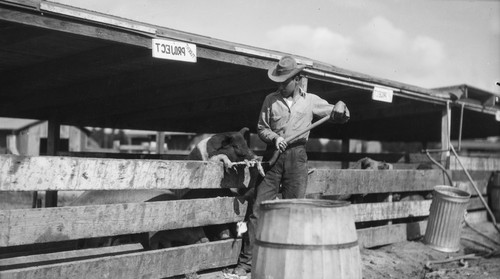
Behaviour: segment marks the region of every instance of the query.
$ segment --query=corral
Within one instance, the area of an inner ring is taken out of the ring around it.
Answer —
[[[108,190],[145,190],[235,188],[248,186],[248,179],[226,176],[220,163],[179,160],[166,154],[139,156],[59,151],[60,125],[198,133],[214,133],[239,130],[244,126],[254,133],[258,113],[265,95],[273,91],[275,85],[268,80],[266,72],[284,53],[242,45],[105,15],[45,1],[0,1],[0,70],[1,92],[0,116],[48,120],[47,156],[0,155],[0,193],[47,191],[44,208],[0,210],[0,278],[162,278],[235,265],[242,245],[240,238],[148,251],[135,244],[80,250],[73,249],[73,240],[238,222],[244,219],[247,204],[231,197],[139,203],[57,207],[57,191]],[[304,87],[332,103],[342,99],[351,109],[351,121],[345,126],[326,124],[312,131],[311,137],[341,141],[341,152],[312,152],[308,154],[314,169],[310,175],[307,193],[327,196],[429,192],[437,185],[450,184],[448,174],[456,186],[469,191],[473,196],[468,208],[473,219],[479,222],[486,221],[484,206],[456,158],[449,151],[451,143],[463,140],[500,136],[500,124],[495,119],[500,113],[497,96],[465,85],[438,89],[427,89],[349,71],[303,57],[296,58],[306,66]],[[370,248],[419,238],[425,231],[431,200],[421,200],[353,204],[360,247]],[[424,149],[435,147],[440,151],[431,155],[446,168],[446,172],[438,168],[417,169],[417,165],[430,163],[428,156],[405,150],[389,153],[351,153],[349,144],[352,139],[367,141],[418,143]],[[482,194],[487,195],[486,187],[500,168],[500,157],[476,152],[460,158]],[[188,43],[196,46],[196,62],[172,61],[153,57],[153,39],[182,44]],[[391,162],[395,167],[391,170],[375,171],[348,169],[351,163],[365,157]],[[391,92],[392,102],[373,101],[373,92]],[[366,274],[376,277],[370,270],[373,260],[365,264]]]

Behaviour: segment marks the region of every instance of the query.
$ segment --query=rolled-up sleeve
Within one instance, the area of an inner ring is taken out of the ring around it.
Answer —
[[[260,113],[258,122],[257,127],[258,136],[259,136],[261,140],[268,144],[273,142],[274,139],[278,137],[278,134],[272,131],[270,124],[271,112],[271,100],[270,96],[267,96],[263,103]]]
[[[322,118],[330,115],[334,107],[334,105],[330,104],[325,100],[316,95],[312,94],[309,95],[312,97],[312,112],[315,117]]]

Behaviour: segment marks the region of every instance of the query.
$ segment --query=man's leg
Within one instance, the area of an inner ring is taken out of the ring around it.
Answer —
[[[247,224],[248,232],[244,237],[242,250],[240,254],[238,266],[235,270],[235,273],[243,275],[241,270],[248,272],[251,270],[253,245],[255,237],[259,215],[259,207],[261,202],[268,200],[272,200],[276,198],[278,193],[282,172],[284,159],[280,158],[270,170],[266,172],[266,175],[261,182],[256,185],[255,192],[255,199],[252,205],[249,201],[248,209],[250,212]]]
[[[307,162],[307,155],[306,151],[305,146],[298,146],[286,151],[285,162],[283,174],[283,178],[282,185],[283,189],[282,193],[284,199],[304,198],[307,186],[308,171]]]

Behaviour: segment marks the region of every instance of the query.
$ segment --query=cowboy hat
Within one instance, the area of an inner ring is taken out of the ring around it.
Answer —
[[[285,81],[291,77],[295,76],[298,73],[305,68],[305,65],[297,65],[296,61],[293,57],[289,56],[283,56],[277,64],[277,65],[273,67],[268,70],[268,75],[271,80],[275,82],[280,83]]]

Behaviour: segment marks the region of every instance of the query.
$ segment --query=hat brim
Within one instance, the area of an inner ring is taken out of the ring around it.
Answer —
[[[276,69],[277,67],[270,68],[268,71],[268,77],[273,81],[279,83],[283,82],[292,77],[303,70],[306,66],[304,65],[298,65],[297,68],[296,68],[290,72],[284,75],[277,75],[276,73]]]

